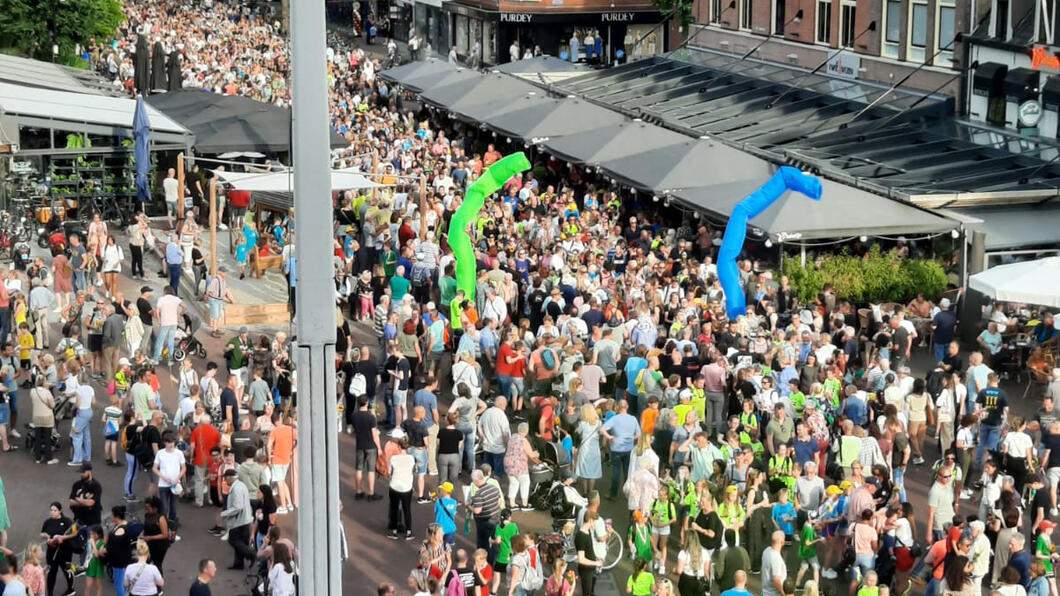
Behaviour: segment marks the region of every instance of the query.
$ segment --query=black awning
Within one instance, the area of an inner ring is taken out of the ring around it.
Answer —
[[[993,62],[980,63],[975,70],[973,80],[973,92],[977,95],[990,96],[992,91],[1000,90],[1008,70],[1006,65]]]
[[[1006,101],[1021,102],[1038,97],[1038,92],[1040,75],[1039,71],[1023,68],[1015,68],[1007,71],[1004,85]]]
[[[1060,78],[1054,77],[1050,77],[1046,82],[1042,90],[1042,103],[1044,109],[1052,111],[1060,111]]]

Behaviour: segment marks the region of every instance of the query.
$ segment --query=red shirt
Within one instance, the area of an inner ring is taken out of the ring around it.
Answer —
[[[209,424],[198,424],[191,434],[190,441],[195,449],[193,459],[193,464],[198,467],[203,467],[209,465],[211,461],[210,451],[215,447],[220,447],[221,437],[219,430],[215,427]]]
[[[507,342],[502,342],[498,350],[496,366],[497,375],[512,376],[513,364],[509,364],[507,358],[515,356],[512,346]]]

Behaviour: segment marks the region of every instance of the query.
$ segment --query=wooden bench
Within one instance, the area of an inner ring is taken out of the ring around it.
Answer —
[[[236,327],[244,325],[267,324],[281,324],[291,321],[287,303],[264,303],[251,305],[227,304],[224,313],[224,324],[228,327]]]
[[[263,272],[273,268],[278,269],[282,274],[283,268],[283,259],[281,255],[272,255],[260,258],[255,251],[252,257],[252,271],[255,278],[260,278]]]

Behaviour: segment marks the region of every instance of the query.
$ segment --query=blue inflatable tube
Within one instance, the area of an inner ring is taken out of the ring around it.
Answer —
[[[747,223],[766,210],[787,191],[796,191],[814,200],[820,200],[822,189],[820,179],[803,173],[794,167],[782,166],[766,183],[735,206],[729,218],[719,252],[717,266],[719,280],[725,294],[726,310],[730,320],[746,314],[746,302],[745,295],[740,285],[737,259],[741,252],[746,236]]]

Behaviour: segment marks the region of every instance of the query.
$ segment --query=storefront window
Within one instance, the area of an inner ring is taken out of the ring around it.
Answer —
[[[483,59],[485,63],[497,64],[496,47],[496,24],[492,22],[483,22],[483,29],[482,41],[483,49]]]
[[[457,15],[455,18],[455,44],[460,54],[465,55],[469,54],[470,47],[468,39],[468,17],[461,15]]]

